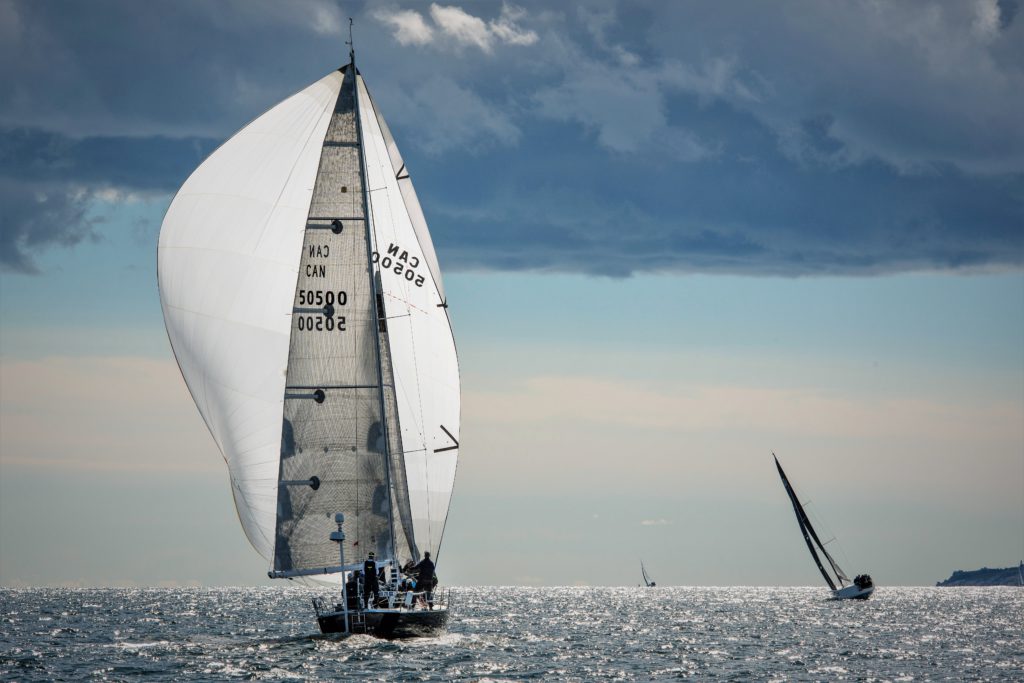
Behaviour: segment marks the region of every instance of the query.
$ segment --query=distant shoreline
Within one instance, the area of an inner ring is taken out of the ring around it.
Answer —
[[[946,580],[937,582],[935,586],[942,587],[973,586],[1020,586],[1020,569],[1016,566],[1000,569],[986,567],[972,571],[957,570]]]

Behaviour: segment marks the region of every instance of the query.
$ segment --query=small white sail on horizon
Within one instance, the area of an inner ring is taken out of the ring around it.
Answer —
[[[645,587],[649,588],[657,586],[655,582],[654,582],[646,571],[643,561],[641,559],[641,564],[642,576],[644,581]]]

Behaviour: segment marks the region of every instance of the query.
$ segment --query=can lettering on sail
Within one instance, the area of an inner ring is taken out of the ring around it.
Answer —
[[[381,271],[389,271],[404,278],[418,287],[422,287],[425,281],[425,276],[419,274],[416,270],[420,265],[420,258],[395,244],[390,243],[385,254],[381,256],[376,250],[372,254],[372,262],[379,265]]]

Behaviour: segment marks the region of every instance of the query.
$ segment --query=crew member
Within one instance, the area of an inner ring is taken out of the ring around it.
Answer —
[[[375,606],[379,591],[378,575],[376,567],[375,554],[370,552],[367,559],[364,563],[364,569],[363,573],[364,579],[364,599],[366,607],[370,608]]]
[[[347,598],[348,610],[354,610],[358,608],[358,583],[360,576],[360,572],[356,571],[350,574],[348,579],[346,582],[345,590]]]
[[[433,588],[435,584],[435,564],[431,561],[429,552],[424,552],[424,559],[414,568],[418,571],[417,582],[417,587],[424,590],[429,609],[433,609],[432,594]]]

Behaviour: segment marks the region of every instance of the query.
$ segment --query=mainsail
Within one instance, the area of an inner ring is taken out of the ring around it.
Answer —
[[[813,527],[805,511],[780,464],[777,458],[773,452],[773,456],[778,471],[794,509],[805,542],[821,573],[832,590],[837,590],[836,581],[842,586],[850,580],[824,547]],[[815,545],[826,558],[836,576],[835,580],[825,568],[816,550]]]
[[[337,545],[329,540],[336,512],[344,513],[348,546],[360,557],[373,550],[379,559],[416,560],[428,549],[437,558],[454,482],[460,423],[458,363],[436,257],[409,175],[386,124],[352,63],[318,81],[265,113],[223,144],[186,181],[169,208],[161,229],[158,264],[160,290],[167,332],[185,381],[227,464],[236,507],[246,535],[279,577],[321,573],[338,565]]]

